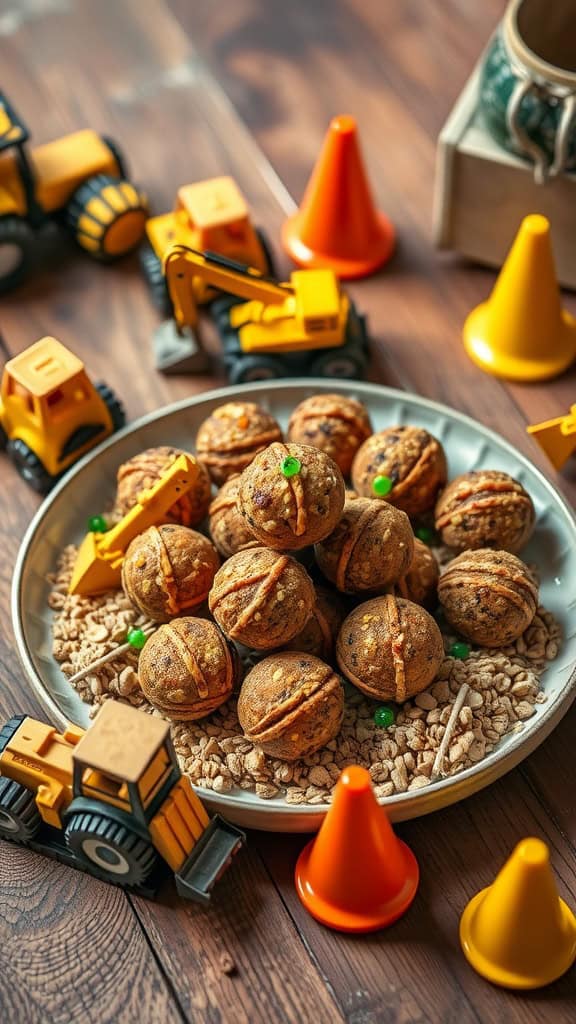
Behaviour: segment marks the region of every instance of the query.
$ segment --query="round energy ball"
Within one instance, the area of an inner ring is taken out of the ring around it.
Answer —
[[[229,402],[215,409],[211,414],[200,426],[196,441],[196,448],[199,458],[207,468],[212,479],[217,485],[221,485],[230,477],[240,472],[251,463],[254,457],[271,443],[282,439],[282,432],[276,420],[264,409],[256,403],[248,402]]]
[[[538,588],[526,565],[510,552],[488,549],[463,552],[449,564],[439,581],[438,594],[446,619],[453,628],[465,638],[480,646],[491,647],[507,646],[517,639],[532,622],[538,606]]]
[[[344,506],[344,481],[341,473],[334,461],[317,448],[302,445],[274,443],[259,454],[242,474],[239,485],[238,506],[250,530],[261,543],[276,550],[294,550],[304,548],[321,540],[332,532],[340,517]]]
[[[314,609],[315,595],[313,584],[304,567],[290,557],[264,548],[256,548],[239,552],[228,559],[216,575],[209,597],[209,609],[227,637],[255,650],[266,650],[281,647],[301,631]]]
[[[209,531],[213,542],[221,555],[226,559],[241,550],[260,546],[259,542],[250,531],[247,522],[238,510],[237,503],[240,475],[235,475],[224,483],[209,507]]]
[[[331,667],[312,655],[292,652],[270,655],[255,666],[244,679],[238,699],[238,718],[246,738],[258,746],[270,757],[288,761],[292,761],[315,752],[335,737],[340,730],[344,707],[344,694],[341,680]]]
[[[187,610],[196,607],[206,600],[220,562],[219,556],[210,541],[198,532],[179,525],[164,524],[158,527],[152,526],[136,537],[129,545],[122,566],[122,586],[125,594],[141,613],[156,622],[166,622]]]
[[[353,459],[359,447],[373,432],[367,409],[357,400],[339,394],[319,394],[306,399],[295,408],[289,421],[287,437],[290,442],[314,446],[325,452],[339,467],[344,477],[349,475]]]
[[[415,537],[414,544],[414,556],[407,573],[391,586],[390,592],[429,609],[434,609],[437,603],[437,590],[439,575],[439,568],[438,563],[433,553],[427,545]]]
[[[338,636],[336,649],[338,663],[346,678],[368,696],[381,700],[391,700],[401,703],[425,689],[433,681],[444,658],[443,640],[436,622],[426,610],[410,601],[390,595],[375,598],[360,605],[345,619]]]
[[[313,611],[303,628],[293,639],[283,646],[283,650],[295,651],[311,654],[328,661],[332,659],[337,635],[345,615],[344,607],[341,600],[335,592],[321,586],[316,586],[316,601]]]
[[[139,493],[155,485],[180,454],[189,454],[170,446],[162,446],[147,449],[128,460],[119,467],[117,474],[117,491],[114,510],[122,517],[137,503]],[[199,474],[194,488],[179,499],[166,514],[166,521],[192,527],[198,525],[206,516],[211,496],[211,483],[206,468],[198,461]]]
[[[434,506],[438,492],[447,481],[447,465],[444,450],[439,441],[422,428],[411,426],[399,426],[388,428],[373,435],[360,447],[352,466],[352,485],[361,497],[383,498],[403,511],[411,518],[418,518]]]
[[[531,536],[535,520],[535,512],[532,500],[522,485],[507,473],[493,470],[475,470],[459,476],[449,483],[438,499],[435,512],[436,528],[441,535],[443,543],[457,551],[492,547],[516,553],[525,545]]]
[[[355,498],[346,502],[343,513],[333,532],[315,547],[316,560],[322,572],[340,591],[351,594],[379,590],[396,581],[407,572],[412,562],[414,553],[414,538],[410,522],[406,514],[388,503],[367,498]]]
[[[139,657],[138,672],[141,688],[149,703],[173,720],[190,720],[206,717],[229,698],[238,679],[240,662],[236,651],[213,622],[193,617],[181,617],[161,626],[147,641]]]

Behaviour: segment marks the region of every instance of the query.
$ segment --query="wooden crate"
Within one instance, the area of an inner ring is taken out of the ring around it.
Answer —
[[[576,289],[576,174],[564,174],[540,186],[534,182],[532,165],[502,149],[489,134],[478,111],[478,100],[481,60],[457,101],[439,136],[434,199],[433,237],[436,247],[457,251],[478,262],[497,267],[501,266],[524,216],[530,213],[543,213],[551,222],[553,243],[559,279],[564,286]]]

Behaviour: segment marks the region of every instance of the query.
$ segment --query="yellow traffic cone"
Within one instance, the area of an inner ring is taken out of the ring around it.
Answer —
[[[562,309],[551,243],[549,222],[543,215],[531,214],[524,219],[489,299],[472,310],[464,323],[463,338],[468,355],[484,370],[496,376],[519,381],[536,381],[551,378],[563,372],[576,356],[576,319]]]
[[[519,843],[491,886],[480,891],[466,906],[460,922],[460,941],[466,957],[477,972],[495,984],[514,989],[533,989],[549,984],[567,971],[576,958],[576,917],[558,895],[549,861],[549,850],[545,843],[536,838],[526,838]]]

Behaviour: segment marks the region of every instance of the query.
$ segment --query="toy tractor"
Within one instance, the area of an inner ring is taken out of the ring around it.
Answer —
[[[0,448],[5,447],[7,454],[24,480],[39,493],[46,494],[64,471],[94,446],[124,425],[125,416],[122,404],[105,384],[92,384],[80,359],[53,337],[45,337],[5,364],[0,389]]]
[[[172,305],[163,270],[163,260],[171,244],[181,244],[197,250],[207,250],[252,266],[267,274],[275,272],[269,244],[262,230],[253,227],[246,202],[234,180],[225,176],[183,186],[178,190],[174,212],[150,218],[146,226],[149,244],[141,250],[141,263],[153,302],[163,317],[172,317]],[[194,284],[196,302],[203,305],[218,295],[216,289],[198,278]]]
[[[0,291],[7,291],[19,284],[30,268],[35,248],[35,231],[50,221],[62,223],[70,230],[80,246],[98,260],[110,261],[128,252],[139,243],[144,233],[147,214],[147,202],[143,193],[127,180],[123,160],[115,144],[91,130],[82,130],[28,151],[26,144],[30,134],[5,97],[0,92]]]
[[[61,735],[51,726],[20,714],[10,720],[0,732],[0,837],[25,845],[117,885],[138,888],[144,895],[152,894],[166,865],[173,871],[179,895],[206,904],[214,885],[246,838],[242,832],[216,815],[211,820],[187,777],[182,776],[170,738],[168,722],[111,699],[104,703],[88,732],[70,725]]]
[[[155,336],[157,367],[168,371],[200,368],[201,361],[206,359],[197,330],[198,318],[195,282],[199,280],[225,293],[213,303],[211,310],[220,336],[224,366],[232,384],[300,375],[360,379],[364,374],[368,356],[368,342],[365,321],[341,287],[335,273],[328,269],[309,269],[293,271],[288,282],[279,282],[252,268],[210,252],[200,253],[179,244],[170,248],[165,258],[165,272],[174,311],[174,320],[161,325]]]

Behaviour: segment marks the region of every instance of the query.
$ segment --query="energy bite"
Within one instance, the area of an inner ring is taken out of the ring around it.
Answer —
[[[259,454],[242,474],[239,485],[238,507],[250,530],[261,543],[276,550],[294,550],[304,548],[321,540],[333,531],[343,511],[345,489],[343,477],[336,463],[321,451],[311,446],[275,443]]]
[[[168,717],[175,720],[194,720],[210,714],[230,697],[239,674],[240,662],[236,651],[213,622],[193,617],[182,617],[160,627],[148,640],[140,655],[138,667],[139,682],[148,702]]]
[[[383,498],[403,511],[412,519],[418,518],[434,507],[437,496],[447,479],[447,463],[443,447],[438,440],[422,428],[411,426],[399,426],[388,428],[373,435],[361,446],[352,464],[352,485],[360,496],[374,498]]]
[[[316,586],[316,601],[312,613],[303,628],[293,639],[283,646],[283,650],[297,651],[312,654],[324,660],[329,660],[333,657],[336,639],[339,630],[345,615],[344,607],[340,598],[333,591],[321,586]]]
[[[240,475],[235,475],[224,483],[209,508],[209,531],[213,542],[221,555],[226,559],[241,550],[260,546],[259,542],[250,531],[247,522],[238,509],[237,504]]]
[[[255,650],[265,650],[279,647],[288,642],[302,630],[314,608],[315,596],[313,584],[304,567],[289,556],[263,548],[257,548],[239,552],[228,559],[216,575],[209,597],[209,609],[227,637]]]
[[[439,577],[439,568],[438,563],[433,553],[427,545],[415,537],[413,559],[407,573],[395,582],[390,588],[390,592],[424,607],[433,610],[437,603],[437,588]]]
[[[207,468],[212,479],[217,485],[221,485],[230,477],[240,472],[249,465],[255,456],[273,442],[282,440],[282,432],[276,420],[264,409],[256,403],[246,402],[229,402],[215,409],[212,413],[200,426],[196,441],[196,450],[199,458]]]
[[[195,531],[179,525],[164,524],[158,527],[152,526],[134,539],[128,547],[122,566],[122,586],[125,594],[141,613],[156,622],[166,622],[187,610],[196,607],[206,600],[220,562],[217,551],[207,538]]]
[[[358,497],[346,502],[341,518],[332,533],[315,547],[316,560],[322,572],[340,591],[351,594],[366,591],[377,591],[394,582],[407,572],[412,562],[414,553],[414,535],[407,515],[387,502]]]
[[[389,594],[361,604],[345,619],[338,636],[336,650],[338,664],[348,680],[364,693],[373,698],[389,700],[401,703],[425,689],[434,679],[444,658],[444,650],[442,636],[436,622],[426,610],[410,601]]]
[[[535,520],[535,512],[532,500],[521,484],[507,473],[493,470],[475,470],[457,477],[450,483],[439,497],[435,511],[436,529],[441,535],[443,543],[457,551],[491,547],[515,553],[526,544],[532,533]]]
[[[314,752],[336,737],[340,729],[344,707],[344,693],[340,678],[333,669],[318,658],[308,654],[287,652],[269,656],[255,666],[244,679],[238,699],[238,719],[247,739],[256,744],[271,757],[291,762]]]
[[[538,588],[526,565],[510,552],[487,549],[463,552],[450,563],[439,581],[438,594],[447,622],[462,636],[481,646],[490,647],[506,647],[517,639],[532,622],[538,608]]]
[[[337,394],[319,394],[306,399],[295,408],[289,421],[287,437],[288,441],[317,447],[334,460],[344,476],[348,476],[355,455],[359,447],[373,432],[367,409],[357,400]]]
[[[117,474],[117,491],[114,510],[122,517],[137,503],[139,493],[155,485],[164,473],[180,454],[187,454],[180,449],[169,446],[160,446],[147,449],[128,460],[119,467]],[[208,473],[202,463],[198,462],[198,477],[194,488],[179,499],[167,513],[165,520],[190,527],[198,525],[206,517],[211,496],[211,485]]]

